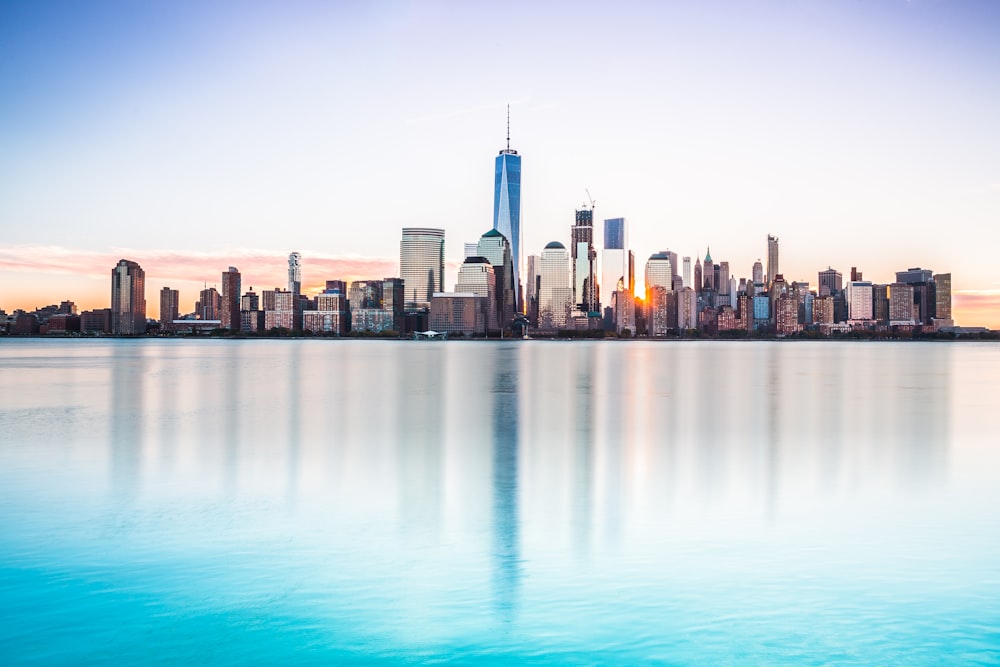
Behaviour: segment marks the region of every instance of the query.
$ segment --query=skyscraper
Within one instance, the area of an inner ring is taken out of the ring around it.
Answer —
[[[566,326],[572,304],[572,289],[569,262],[569,254],[562,243],[553,241],[546,245],[541,254],[540,262],[539,327],[546,329],[560,329]]]
[[[936,309],[935,318],[943,320],[952,320],[951,287],[951,273],[944,274],[936,274],[932,277],[936,287]]]
[[[507,147],[500,151],[495,161],[495,181],[493,219],[493,227],[507,238],[511,246],[513,269],[513,281],[515,288],[515,306],[520,313],[522,308],[520,276],[521,260],[521,228],[520,223],[521,159],[516,150],[510,149],[509,112],[508,106]]]
[[[605,306],[610,306],[611,295],[620,290],[629,291],[631,279],[629,262],[628,235],[627,221],[623,218],[616,218],[604,220],[604,248],[602,252],[602,267],[601,290],[602,300]]]
[[[112,271],[111,320],[111,333],[115,335],[140,335],[146,332],[146,305],[144,293],[145,279],[144,272],[137,262],[121,259]]]
[[[292,252],[288,258],[288,290],[296,299],[301,293],[301,254],[297,252]]]
[[[670,255],[668,251],[662,251],[652,254],[648,259],[646,264],[644,277],[647,299],[651,296],[651,288],[657,286],[662,287],[669,292],[673,285],[673,276],[674,266],[672,265]]]
[[[843,284],[842,275],[840,272],[828,267],[828,269],[818,273],[818,282],[819,296],[833,295],[841,291]]]
[[[222,303],[220,311],[221,327],[237,331],[241,330],[240,304],[241,292],[241,275],[236,267],[230,266],[227,271],[222,274]]]
[[[711,290],[716,290],[715,277],[715,270],[713,261],[710,253],[710,249],[708,247],[703,265],[704,283],[704,289]]]
[[[683,286],[687,286],[690,287],[692,282],[692,271],[691,260],[690,256],[685,256],[683,259]]]
[[[406,308],[429,308],[433,292],[443,292],[444,266],[444,230],[435,228],[403,228],[400,246],[400,275],[404,282]]]
[[[167,287],[162,287],[160,294],[160,316],[159,321],[164,328],[169,327],[175,319],[179,318],[179,294],[178,290]]]
[[[496,294],[492,297],[491,306],[494,310],[491,328],[509,329],[513,322],[516,305],[515,297],[516,293],[513,272],[512,255],[509,242],[502,234],[495,229],[491,229],[482,235],[477,245],[477,251],[474,255],[488,260],[492,267],[495,281],[495,290]],[[456,292],[461,291],[456,288]]]
[[[584,312],[596,311],[598,307],[597,298],[597,287],[595,277],[595,268],[596,252],[593,245],[593,209],[584,209],[575,211],[575,223],[571,230],[571,253],[573,269],[574,302],[577,308]]]
[[[779,265],[779,238],[768,233],[767,240],[767,265],[766,284],[769,286],[780,272]]]

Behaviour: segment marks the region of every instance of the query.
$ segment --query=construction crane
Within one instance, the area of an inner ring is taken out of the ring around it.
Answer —
[[[593,211],[595,207],[596,203],[589,192],[589,189],[585,189],[588,198],[590,203],[590,207],[591,211]]]

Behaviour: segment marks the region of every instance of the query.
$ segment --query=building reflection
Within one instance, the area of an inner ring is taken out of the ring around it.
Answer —
[[[519,398],[520,347],[517,343],[497,347],[493,356],[491,423],[493,451],[492,457],[493,597],[495,611],[503,621],[509,623],[516,617],[520,588],[521,568],[518,465],[519,467],[519,435],[520,419]]]
[[[138,492],[140,470],[142,465],[145,446],[143,430],[145,415],[145,387],[148,368],[147,347],[140,341],[117,341],[110,346],[111,379],[110,383],[110,454],[112,494],[117,502],[132,501]]]

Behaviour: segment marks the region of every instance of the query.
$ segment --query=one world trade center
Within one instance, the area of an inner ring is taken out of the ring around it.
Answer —
[[[518,313],[523,312],[523,303],[521,291],[520,272],[522,261],[521,252],[520,199],[521,177],[521,159],[516,150],[510,149],[509,124],[509,108],[508,110],[507,147],[499,152],[495,162],[495,191],[493,215],[493,228],[501,233],[510,242],[513,267],[513,282],[515,307]]]

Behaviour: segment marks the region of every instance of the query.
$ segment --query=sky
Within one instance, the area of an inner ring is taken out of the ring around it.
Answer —
[[[895,271],[917,266],[952,275],[957,323],[1000,328],[1000,280],[993,266],[1000,234],[1000,3],[927,0],[594,3],[338,2],[75,2],[7,0],[0,4],[0,309],[33,308],[70,299],[83,309],[110,305],[110,271],[120,257],[137,261],[146,271],[148,315],[156,317],[161,286],[179,288],[182,313],[191,309],[203,284],[219,286],[227,266],[241,269],[244,289],[285,286],[287,253],[302,252],[304,287],[315,291],[327,280],[397,276],[400,229],[407,225],[446,229],[447,289],[452,289],[464,246],[492,227],[493,161],[506,140],[506,108],[510,105],[511,145],[522,157],[522,235],[525,256],[556,239],[567,245],[575,211],[593,196],[596,220],[626,217],[639,280],[647,257],[659,250],[729,261],[733,276],[748,277],[755,259],[766,259],[766,234],[778,235],[785,279],[817,282],[817,272],[831,266],[848,275],[853,265],[873,282],[892,283]]]

